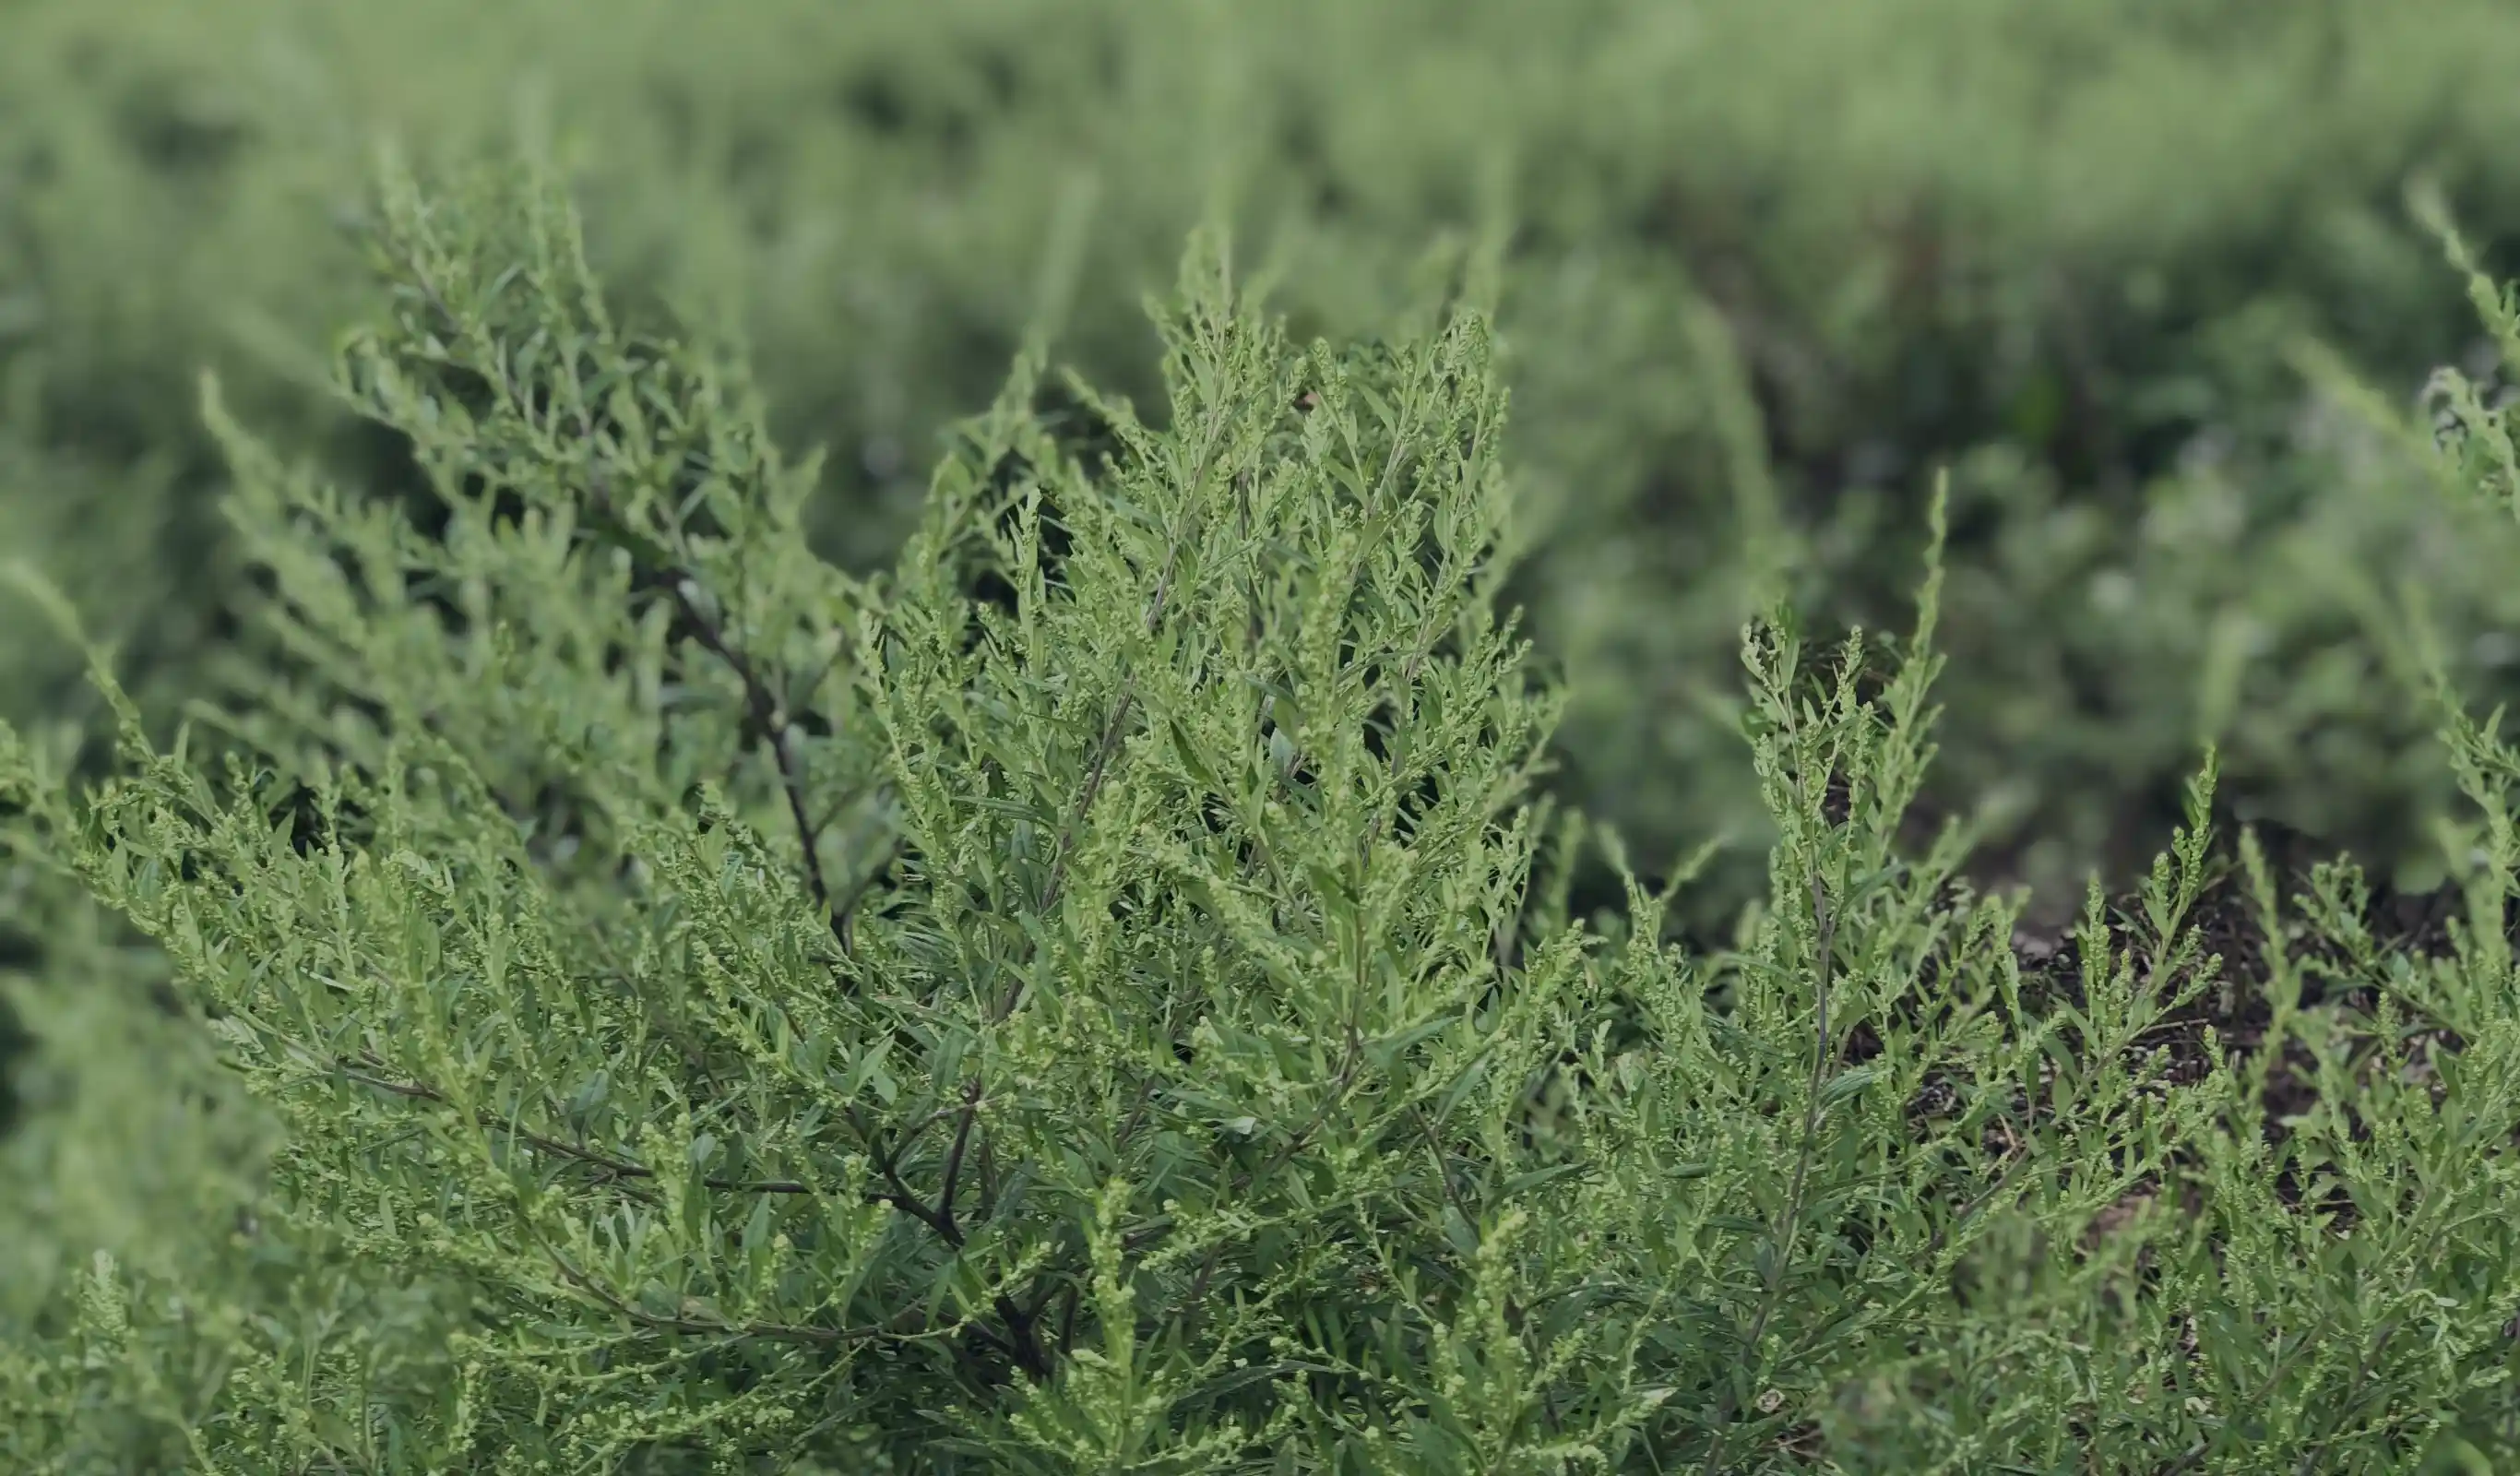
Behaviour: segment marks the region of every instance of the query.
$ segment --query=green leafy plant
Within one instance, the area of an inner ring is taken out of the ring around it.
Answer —
[[[2070,948],[2043,962],[2013,946],[2022,900],[1970,887],[1965,826],[1912,843],[1932,744],[1943,505],[1910,640],[1850,639],[1817,664],[1784,605],[1745,632],[1745,737],[1774,841],[1765,892],[1729,950],[1667,941],[1674,888],[1634,878],[1620,844],[1539,797],[1558,705],[1498,601],[1516,549],[1494,344],[1474,292],[1393,344],[1298,349],[1238,289],[1219,234],[1200,238],[1157,322],[1167,403],[1155,418],[1049,369],[1036,337],[994,406],[960,428],[903,557],[882,578],[846,576],[806,548],[813,468],[782,459],[730,353],[620,321],[588,267],[576,216],[542,177],[505,174],[450,194],[389,179],[373,243],[391,310],[343,348],[338,392],[408,442],[430,505],[346,491],[276,455],[206,395],[237,478],[228,514],[264,596],[225,694],[167,740],[99,668],[118,723],[117,772],[78,787],[59,743],[0,738],[11,861],[77,883],[166,951],[184,998],[278,1134],[254,1183],[203,1175],[192,1203],[235,1210],[186,1254],[99,1256],[14,1321],[0,1357],[0,1454],[22,1469],[725,1471],[2380,1470],[2520,1455],[2512,1368],[2515,1006],[2502,919],[2520,859],[2506,808],[2520,766],[2480,727],[2452,728],[2483,838],[2460,853],[2469,914],[2436,957],[2378,934],[2361,876],[2331,865],[2293,890],[2245,836],[2234,911],[2204,770],[2175,844],[2126,908],[2094,892]],[[1592,837],[1627,880],[1625,917],[1571,917],[1571,865]]]

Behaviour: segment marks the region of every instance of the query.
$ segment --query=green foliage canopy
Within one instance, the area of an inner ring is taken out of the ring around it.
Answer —
[[[2439,957],[2377,947],[2351,868],[2327,867],[2292,897],[2244,842],[2240,882],[2266,936],[2264,1038],[2161,1049],[2182,1008],[2239,981],[2206,947],[2211,768],[2135,909],[2114,918],[2093,892],[2070,971],[2034,975],[2010,944],[2021,902],[1966,885],[1966,830],[1902,843],[1931,758],[1942,515],[1912,640],[1813,660],[1782,613],[1744,635],[1749,752],[1776,837],[1766,891],[1729,951],[1665,944],[1666,895],[1631,880],[1626,919],[1579,922],[1563,891],[1578,826],[1552,825],[1534,787],[1557,706],[1496,600],[1516,545],[1500,451],[1504,402],[1477,291],[1396,344],[1298,351],[1237,289],[1215,237],[1190,254],[1164,331],[1163,425],[1025,354],[993,409],[964,425],[894,570],[861,580],[810,553],[801,514],[814,473],[776,453],[757,397],[724,352],[619,324],[551,186],[508,177],[447,196],[389,187],[376,243],[392,309],[342,353],[340,392],[413,444],[434,520],[285,461],[207,398],[237,474],[228,514],[266,593],[226,698],[165,743],[109,676],[120,763],[84,793],[46,734],[0,739],[12,859],[73,880],[155,939],[276,1138],[264,1160],[245,1133],[181,1187],[227,1243],[91,1265],[14,1319],[0,1357],[0,1452],[19,1469],[1375,1471],[1985,1467],[2380,1470],[2520,1455],[2510,1319],[2520,1030],[2504,918],[2520,870],[2516,757],[2483,725],[2450,719],[2456,775],[2482,824],[2453,848],[2469,911]],[[2512,464],[2499,414],[2448,379],[2477,469]],[[2318,1089],[2271,1134],[2268,1084],[2278,1071]]]

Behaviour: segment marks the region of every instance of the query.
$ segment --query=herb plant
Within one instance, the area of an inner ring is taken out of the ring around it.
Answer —
[[[1721,951],[1669,940],[1673,888],[1634,879],[1615,836],[1538,799],[1558,705],[1499,599],[1517,548],[1495,348],[1474,279],[1402,342],[1297,348],[1238,283],[1219,233],[1199,238],[1157,323],[1167,402],[1153,417],[1051,370],[1036,337],[991,409],[960,427],[898,563],[863,580],[815,558],[802,536],[815,469],[782,458],[734,353],[615,320],[558,190],[507,173],[447,194],[389,178],[374,246],[391,310],[342,348],[338,392],[409,446],[425,499],[357,493],[280,457],[204,394],[237,478],[228,515],[263,597],[224,696],[164,737],[98,667],[118,720],[117,772],[82,787],[43,735],[0,738],[11,860],[73,881],[156,942],[273,1140],[202,1154],[190,1256],[94,1261],[0,1349],[0,1458],[23,1471],[2194,1471],[2490,1469],[2520,1456],[2514,1173],[2520,1012],[2504,917],[2520,869],[2516,757],[2488,724],[2444,720],[2477,825],[2455,838],[2464,911],[2437,950],[2382,936],[2370,885],[2345,864],[2282,875],[2254,836],[2217,837],[2211,761],[2188,788],[2186,827],[2125,907],[2094,893],[2066,947],[2017,948],[2021,902],[1966,883],[1967,829],[1915,823],[1932,750],[1942,509],[1910,638],[1811,647],[1781,605],[1744,632],[1745,738],[1774,841],[1764,898]],[[1591,845],[1629,877],[1623,911],[1573,917],[1570,866]],[[2476,477],[2512,464],[2501,421],[2459,398]]]

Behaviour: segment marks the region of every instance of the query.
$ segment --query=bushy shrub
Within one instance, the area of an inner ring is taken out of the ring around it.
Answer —
[[[166,742],[113,684],[118,774],[73,794],[56,744],[10,735],[0,764],[16,860],[71,878],[155,940],[279,1138],[254,1188],[213,1169],[253,1160],[246,1135],[200,1158],[194,1202],[232,1209],[227,1244],[144,1264],[105,1255],[12,1327],[0,1361],[0,1451],[20,1469],[788,1470],[2330,1469],[2520,1458],[2512,1219],[2519,1041],[2505,916],[2520,870],[2519,755],[2452,710],[2453,770],[2480,824],[2453,839],[2463,911],[2433,948],[2381,935],[2369,884],[2340,864],[2287,884],[2247,835],[2230,887],[2210,835],[2214,768],[2189,785],[2185,827],[2122,913],[2093,895],[2071,948],[2042,962],[2012,946],[2022,901],[1968,885],[1964,827],[1908,836],[1933,750],[1943,504],[1911,639],[1812,658],[1782,612],[1746,630],[1744,730],[1773,843],[1765,896],[1726,951],[1664,942],[1665,890],[1631,880],[1624,917],[1577,920],[1564,891],[1583,823],[1553,824],[1536,786],[1557,706],[1497,601],[1515,543],[1491,334],[1473,293],[1390,344],[1295,350],[1205,237],[1162,310],[1164,416],[1047,374],[1037,338],[990,411],[963,425],[890,574],[853,578],[805,548],[810,469],[781,459],[739,364],[714,347],[617,323],[550,187],[514,180],[448,198],[389,189],[379,241],[391,311],[343,352],[341,391],[413,445],[431,518],[274,455],[211,395],[239,546],[265,593],[228,699]],[[2501,420],[2446,380],[2481,470],[2513,464]]]

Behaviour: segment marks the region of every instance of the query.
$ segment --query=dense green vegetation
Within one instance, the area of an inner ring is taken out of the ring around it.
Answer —
[[[2468,714],[2508,696],[2520,630],[2520,476],[2498,398],[2520,330],[2489,283],[2520,219],[2502,93],[2520,18],[2499,4],[1424,4],[1146,7],[1093,0],[347,7],[326,0],[0,5],[0,1464],[32,1470],[2497,1469],[2520,1457],[2513,1243],[2515,757]]]
[[[1144,399],[1156,391],[1139,298],[1166,285],[1186,232],[1221,198],[1299,337],[1396,333],[1425,255],[1449,235],[1502,245],[1499,309],[1535,564],[1517,597],[1575,690],[1562,749],[1574,793],[1659,860],[1729,827],[1752,863],[1763,844],[1731,717],[1734,632],[1760,600],[1754,570],[1781,562],[1815,619],[1895,621],[1932,475],[1948,465],[1956,502],[1946,809],[1996,806],[1990,855],[2068,913],[2094,856],[2135,871],[2165,834],[2199,738],[2220,738],[2234,797],[2385,866],[2432,859],[2426,812],[2447,801],[2386,604],[2403,577],[2432,587],[2471,688],[2508,682],[2508,530],[2446,527],[2365,456],[2292,360],[2314,334],[2394,397],[2471,352],[2475,326],[2402,197],[2412,176],[2437,179],[2489,257],[2520,228],[2520,168],[2508,162],[2520,23],[2498,0],[2355,0],[2272,9],[2219,0],[2024,7],[1997,0],[1436,3],[1138,6],[1111,0],[943,0],[916,5],[518,0],[386,12],[326,0],[12,0],[0,68],[0,444],[12,528],[152,670],[189,671],[225,577],[214,499],[226,470],[195,413],[194,375],[213,363],[240,411],[372,486],[409,481],[391,439],[355,430],[320,389],[323,346],[366,292],[354,235],[379,133],[441,160],[547,143],[566,162],[608,283],[741,333],[785,444],[828,448],[816,537],[847,568],[883,567],[913,520],[942,428],[989,401],[1051,276],[1060,361]],[[21,717],[76,698],[76,658],[33,641],[9,643],[0,700]]]

